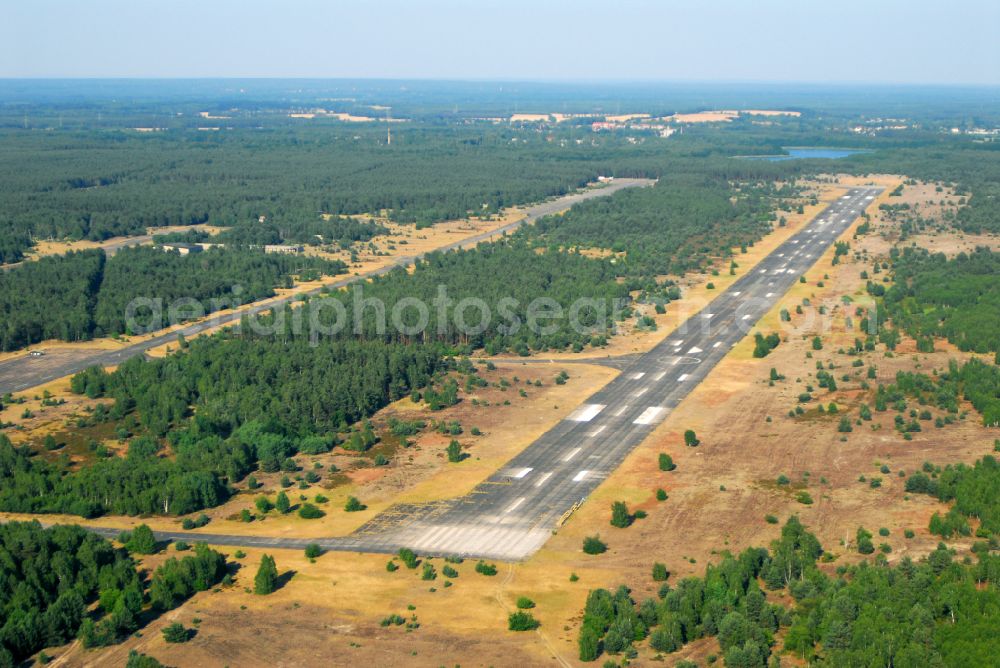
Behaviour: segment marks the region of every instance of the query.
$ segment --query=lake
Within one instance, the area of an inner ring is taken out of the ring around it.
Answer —
[[[746,159],[776,161],[780,161],[800,159],[837,159],[860,153],[869,152],[861,149],[848,149],[816,148],[803,147],[799,148],[785,148],[789,155],[770,155],[748,156],[740,156]]]

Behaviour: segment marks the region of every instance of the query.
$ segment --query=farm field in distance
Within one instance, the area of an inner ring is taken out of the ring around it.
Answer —
[[[42,82],[0,81],[0,314],[0,583],[0,666],[377,665],[585,666],[986,665],[1000,608],[1000,286],[1000,119],[995,88],[890,91],[831,87],[821,96],[790,84],[740,98],[722,86],[565,85],[495,90],[490,84],[413,82],[399,90],[372,82],[260,80],[232,93],[232,81],[208,79],[181,93],[176,82],[69,82],[70,99]],[[765,160],[794,148],[822,148],[842,157]]]

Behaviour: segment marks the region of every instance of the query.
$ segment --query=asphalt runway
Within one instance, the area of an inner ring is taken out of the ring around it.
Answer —
[[[223,325],[237,323],[245,315],[255,315],[297,300],[303,295],[318,295],[322,289],[334,289],[344,287],[352,283],[387,273],[398,267],[407,266],[422,258],[424,254],[399,258],[392,264],[375,271],[356,276],[352,275],[307,292],[296,293],[264,304],[250,304],[233,313],[211,316],[200,322],[115,350],[55,350],[41,357],[31,357],[27,354],[0,363],[0,394],[20,392],[78,372],[92,366],[114,366],[156,347],[175,342],[180,333],[189,339],[210,329]],[[479,234],[442,246],[436,250],[444,251],[462,247],[470,247],[503,233],[509,232],[523,225],[532,223],[539,218],[566,210],[576,203],[597,197],[604,197],[626,188],[650,186],[655,182],[648,179],[617,179],[606,186],[573,193],[533,205],[525,209],[526,216],[496,230]],[[130,244],[127,240],[117,245],[115,249]],[[46,350],[35,345],[34,350]]]
[[[682,325],[671,336],[627,365],[621,374],[466,496],[435,503],[393,506],[347,537],[324,539],[295,539],[188,532],[157,532],[158,540],[205,540],[213,544],[296,549],[315,542],[326,550],[394,553],[404,546],[424,555],[521,561],[537,551],[575,508],[644,440],[780,299],[876,198],[881,188],[852,188]],[[96,529],[104,535],[115,536],[119,530]]]
[[[626,367],[621,374],[468,495],[449,502],[389,509],[389,516],[373,520],[350,537],[322,543],[330,549],[393,552],[404,546],[423,554],[491,558],[512,561],[528,557],[543,545],[565,514],[582,502],[724,357],[783,296],[882,191],[877,188],[855,188],[848,191],[709,304],[682,324],[675,333]]]

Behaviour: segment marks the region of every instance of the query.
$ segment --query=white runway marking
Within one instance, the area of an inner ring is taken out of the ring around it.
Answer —
[[[606,425],[602,425],[600,426],[599,426],[594,430],[587,435],[590,437],[595,437],[597,436],[606,429]]]
[[[574,457],[580,452],[581,448],[576,448],[570,452],[561,460],[566,462],[570,461]]]
[[[681,382],[685,381],[689,376],[689,374],[682,374],[682,375],[678,377],[678,381]]]
[[[751,316],[748,314],[747,314],[742,317],[742,320],[746,320],[750,318]]]
[[[714,313],[707,313],[702,315],[705,318],[712,318],[714,315]]]
[[[682,340],[674,340],[669,342],[671,346],[678,347],[682,346],[684,341]]]
[[[567,419],[572,421],[583,422],[588,422],[598,415],[607,405],[593,404],[584,404],[570,415]]]
[[[573,482],[578,482],[584,480],[589,473],[589,470],[582,470],[576,474],[573,478]]]
[[[528,467],[522,469],[516,474],[512,477],[519,479],[523,478],[534,469]]]
[[[766,298],[769,298],[773,296],[775,294],[771,292],[767,293],[766,294]]]
[[[672,366],[676,366],[681,360],[680,358],[675,358],[672,364]]]
[[[663,379],[663,378],[666,374],[665,370],[664,372],[659,373],[654,376],[653,380],[655,381],[659,381]]]
[[[765,274],[767,273],[767,271],[766,269],[762,269],[761,271],[760,269],[760,273]]]
[[[524,502],[525,498],[521,497],[508,507],[505,512],[508,513],[512,512]]]
[[[719,347],[721,344],[721,342],[715,342],[712,347],[715,348]]]
[[[642,378],[645,374],[645,372],[635,372],[637,373],[630,374],[630,378],[634,380],[637,380]]]
[[[645,425],[653,424],[667,408],[660,406],[650,406],[643,411],[634,421],[634,424]]]
[[[688,352],[688,354],[694,354],[703,352],[704,351],[700,348],[696,347],[692,347]]]
[[[732,293],[734,297],[735,296],[739,296],[741,293],[741,291],[736,291]]]
[[[625,412],[627,411],[629,407],[628,405],[623,405],[618,411],[614,413],[614,416],[620,416]]]
[[[643,388],[633,393],[633,396],[638,397],[642,396],[644,394],[648,391],[648,388]]]
[[[540,487],[552,474],[552,472],[548,472],[544,474],[543,474],[535,484],[535,487]]]

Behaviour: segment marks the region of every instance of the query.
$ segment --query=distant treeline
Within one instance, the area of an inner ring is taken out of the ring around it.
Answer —
[[[317,216],[313,221],[303,221],[292,224],[280,224],[269,221],[261,222],[241,222],[214,235],[198,230],[155,235],[155,240],[159,242],[178,241],[199,243],[206,242],[240,246],[259,246],[273,244],[294,244],[311,245],[336,244],[346,248],[355,242],[365,242],[378,235],[387,234],[389,230],[383,226],[367,221],[360,221],[347,217],[338,217],[325,220]]]
[[[392,145],[385,145],[384,129],[351,125],[300,126],[265,129],[239,128],[211,133],[193,131],[142,134],[118,131],[34,133],[10,129],[0,132],[0,172],[6,175],[0,186],[0,263],[15,262],[37,239],[101,239],[145,233],[147,227],[208,223],[229,227],[256,220],[262,215],[285,231],[281,237],[302,242],[318,224],[319,214],[376,214],[386,210],[394,220],[422,225],[474,214],[489,214],[502,208],[563,194],[607,173],[629,174],[628,157],[653,153],[615,140],[602,140],[600,145],[548,142],[534,130],[506,127],[408,126],[395,129]]]
[[[618,272],[631,276],[652,276],[683,273],[702,268],[709,259],[729,256],[734,248],[751,245],[771,230],[776,191],[768,185],[736,186],[718,171],[702,167],[701,171],[667,174],[653,187],[621,191],[610,197],[590,200],[576,205],[565,214],[544,218],[531,228],[526,228],[523,234],[539,243],[571,247],[607,249],[623,255],[615,259]]]

